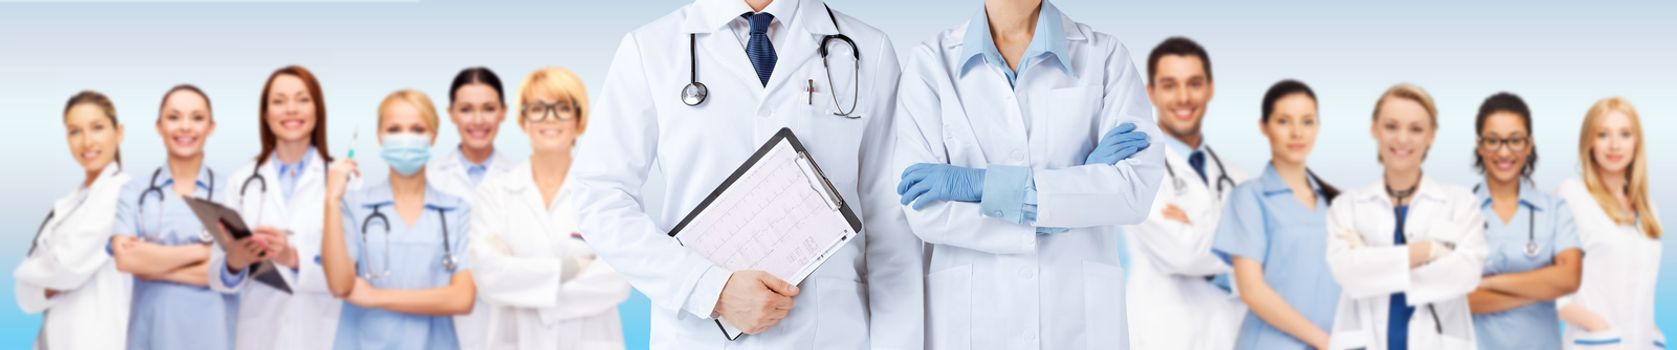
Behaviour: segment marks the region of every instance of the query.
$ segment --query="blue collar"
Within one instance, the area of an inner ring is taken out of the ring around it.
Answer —
[[[391,184],[386,180],[380,183],[364,188],[360,198],[362,206],[368,208],[392,206],[394,202]],[[459,198],[444,194],[427,183],[424,196],[424,205],[427,210],[435,210],[450,211],[464,204]]]
[[[277,155],[272,156],[272,160],[276,165],[276,176],[285,177],[290,173],[294,171],[299,175],[303,169],[306,169],[313,155],[317,150],[311,145],[300,160],[293,164],[288,164],[278,159]]]
[[[1289,194],[1293,192],[1291,188],[1286,184],[1285,180],[1281,179],[1272,164],[1266,164],[1265,170],[1259,179],[1265,197],[1283,194]],[[1321,187],[1314,177],[1307,176],[1308,183],[1316,193],[1321,194]]]
[[[200,165],[198,174],[194,180],[195,185],[198,189],[208,191],[212,189],[214,185],[209,182],[214,181],[213,174],[207,166]],[[155,184],[157,187],[166,188],[172,186],[175,182],[171,168],[166,164],[160,167],[161,172],[158,174],[159,182]]]
[[[1048,1],[1043,1],[1032,40],[1021,57],[1018,72],[1024,72],[1032,59],[1042,55],[1052,55],[1066,71],[1070,73],[1071,66],[1068,54],[1068,39],[1062,23],[1062,13]],[[959,72],[964,75],[973,66],[972,62],[981,58],[1007,71],[1011,71],[993,41],[985,10],[981,9],[969,20],[963,41]]]
[[[464,151],[456,152],[458,156],[460,163],[469,171],[475,170],[480,171],[485,171],[494,161],[496,157],[494,152],[499,152],[496,150],[491,153],[482,163],[474,163],[464,156]]]
[[[1550,200],[1549,195],[1537,190],[1529,181],[1520,181],[1518,198],[1521,205],[1531,208],[1534,211],[1541,211],[1545,209]],[[1473,189],[1476,196],[1480,199],[1482,208],[1491,206],[1493,202],[1488,189],[1488,185],[1482,180]]]

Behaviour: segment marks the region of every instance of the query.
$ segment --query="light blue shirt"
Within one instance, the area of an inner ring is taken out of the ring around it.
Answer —
[[[133,285],[127,348],[133,349],[224,349],[232,347],[237,317],[237,295],[219,293],[205,286],[186,285],[163,281],[152,281],[136,278]],[[204,235],[204,228],[183,199],[172,188],[175,182],[168,167],[164,165],[158,172],[141,174],[128,183],[118,204],[113,232],[118,235],[135,236],[157,244],[175,246],[211,243]],[[192,197],[212,198],[225,188],[223,179],[216,178],[217,174],[206,167],[202,167],[195,181],[196,187]]]
[[[384,275],[368,281],[375,287],[382,289],[423,289],[447,286],[455,273],[444,268],[443,261],[446,253],[452,252],[458,261],[457,272],[470,269],[466,254],[467,231],[469,208],[466,202],[427,186],[424,197],[424,211],[410,228],[395,210],[390,185],[385,182],[363,188],[346,196],[342,211],[346,247],[359,276]],[[451,317],[412,315],[380,309],[364,308],[344,303],[334,344],[336,349],[459,349]],[[366,221],[376,211],[387,219]]]
[[[1164,137],[1165,144],[1169,149],[1185,158],[1190,156],[1194,152],[1204,152],[1207,150],[1206,143],[1202,141],[1198,148],[1190,147],[1185,143],[1174,137]]]
[[[481,183],[485,176],[490,166],[495,159],[493,153],[481,163],[474,163],[465,157],[464,152],[457,152],[460,158],[460,162],[465,168],[472,185],[475,186]]]
[[[1325,220],[1330,201],[1318,194],[1314,211],[1299,202],[1271,165],[1266,167],[1261,177],[1237,185],[1230,194],[1216,232],[1212,249],[1215,254],[1231,265],[1236,256],[1262,263],[1265,282],[1289,305],[1324,331],[1330,330],[1340,294],[1340,288],[1331,275],[1325,258],[1329,236]],[[1250,312],[1244,320],[1237,338],[1236,349],[1307,349],[1308,345],[1272,326]],[[1320,193],[1320,185],[1312,177],[1310,186]]]
[[[1017,71],[1009,68],[991,37],[986,11],[981,10],[970,19],[964,36],[961,75],[986,63],[1003,73],[1011,87],[1016,86],[1017,78],[1030,67],[1035,58],[1042,56],[1058,61],[1061,68],[1070,68],[1070,63],[1067,54],[1068,41],[1062,23],[1062,15],[1056,7],[1045,1],[1039,13],[1032,40],[1023,55]],[[1031,168],[1018,166],[994,166],[986,170],[985,182],[980,207],[983,215],[1018,224],[1030,224],[1035,222],[1037,198]],[[1054,228],[1040,227],[1038,234],[1067,232],[1066,228]]]
[[[302,173],[307,167],[313,155],[318,151],[311,145],[298,162],[290,164],[284,163],[279,160],[277,156],[269,160],[276,163],[276,173],[284,198],[290,198],[294,192],[295,186],[301,177]]]
[[[1539,191],[1526,182],[1521,182],[1519,193],[1519,206],[1514,216],[1506,223],[1495,213],[1487,186],[1482,183],[1473,189],[1482,202],[1483,213],[1486,218],[1486,238],[1489,250],[1483,272],[1484,276],[1524,272],[1553,265],[1554,256],[1561,251],[1580,247],[1580,241],[1571,212],[1563,199]],[[1542,301],[1518,308],[1490,314],[1474,314],[1473,319],[1479,347],[1485,349],[1559,349],[1563,345],[1555,301]],[[1525,251],[1529,241],[1537,243],[1538,250],[1536,256],[1528,256]]]
[[[960,74],[965,74],[973,68],[980,65],[974,62],[988,63],[1004,74],[1011,86],[1015,86],[1019,76],[1029,68],[1036,57],[1047,55],[1058,61],[1061,67],[1069,69],[1068,40],[1062,24],[1062,14],[1058,9],[1047,1],[1043,1],[1032,39],[1020,59],[1017,71],[1009,67],[993,40],[985,11],[981,10],[970,19],[963,39]]]

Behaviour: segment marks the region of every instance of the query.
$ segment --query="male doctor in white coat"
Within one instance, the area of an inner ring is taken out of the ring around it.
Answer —
[[[1246,307],[1231,290],[1231,268],[1211,252],[1211,248],[1225,199],[1238,183],[1247,180],[1247,173],[1223,158],[1206,143],[1202,129],[1207,106],[1214,92],[1210,58],[1202,46],[1188,38],[1172,36],[1155,47],[1148,57],[1148,94],[1158,113],[1158,126],[1168,137],[1164,142],[1167,174],[1145,222],[1122,227],[1132,261],[1127,297],[1130,333],[1147,335],[1131,338],[1134,349],[1232,350]]]
[[[603,86],[589,133],[580,140],[577,159],[563,197],[579,206],[580,231],[597,254],[652,300],[652,349],[918,349],[923,347],[923,245],[907,230],[893,192],[896,177],[890,168],[893,116],[899,69],[893,48],[885,34],[816,0],[698,0],[627,34],[622,41]],[[680,245],[667,232],[762,144],[783,127],[793,130],[843,197],[862,216],[863,231],[796,287],[760,271],[731,271]],[[655,166],[669,177],[659,208],[643,208],[642,188]],[[713,319],[719,319],[747,333],[735,341],[728,340]],[[847,35],[856,45],[854,51],[841,40],[828,40],[826,61],[818,51],[824,36]],[[696,81],[709,89],[703,98],[682,92]]]

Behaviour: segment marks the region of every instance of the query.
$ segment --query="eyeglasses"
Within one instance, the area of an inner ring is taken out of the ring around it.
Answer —
[[[576,114],[579,109],[572,104],[568,102],[546,103],[537,101],[526,104],[522,111],[525,120],[529,122],[541,122],[554,121],[565,122],[574,119]]]
[[[1530,137],[1520,136],[1515,136],[1506,138],[1484,137],[1480,137],[1479,146],[1482,150],[1494,152],[1505,147],[1511,151],[1518,151],[1525,150],[1529,145]]]

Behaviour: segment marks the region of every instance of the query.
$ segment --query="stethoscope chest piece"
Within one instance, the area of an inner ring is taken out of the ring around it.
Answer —
[[[683,88],[681,92],[681,99],[683,103],[689,106],[696,106],[703,103],[708,98],[708,89],[702,82],[692,81]]]
[[[1538,244],[1533,241],[1528,241],[1524,248],[1524,252],[1527,257],[1534,257],[1538,256],[1539,250]]]
[[[455,272],[458,264],[457,258],[451,254],[446,254],[442,261],[443,265],[448,272]]]

